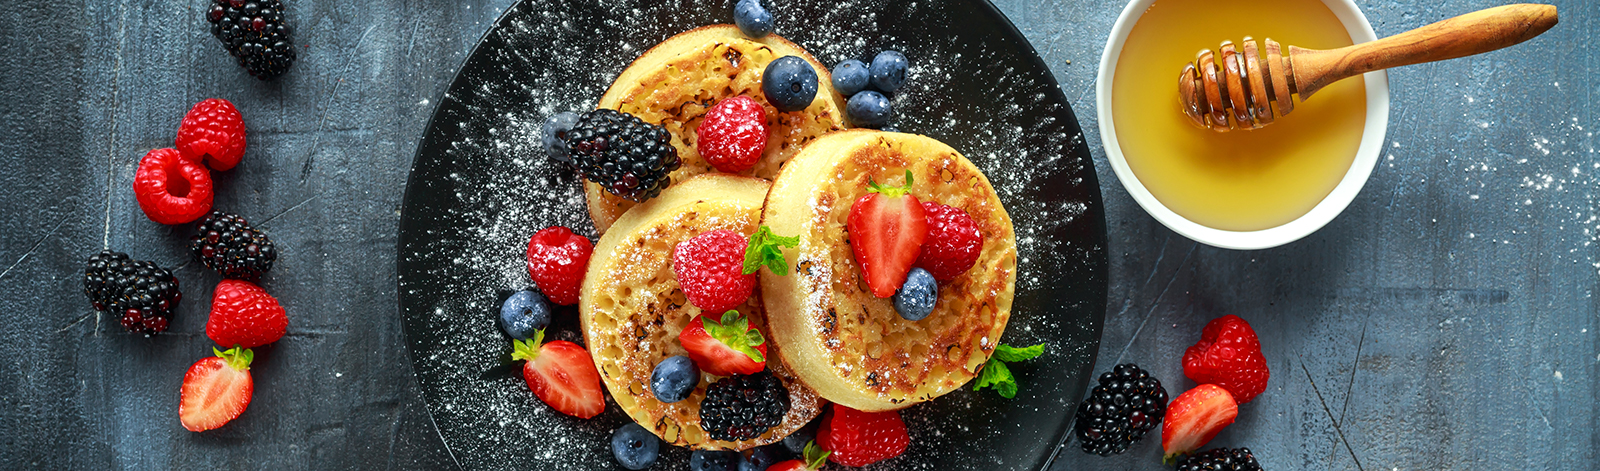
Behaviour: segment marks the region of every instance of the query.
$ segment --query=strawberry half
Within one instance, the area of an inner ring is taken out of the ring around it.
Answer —
[[[869,193],[857,199],[852,205],[847,223],[850,244],[856,260],[861,267],[866,283],[877,298],[891,298],[904,282],[910,269],[919,257],[922,245],[928,233],[925,209],[915,197],[909,195],[913,180],[912,171],[906,170],[906,185],[899,187],[882,186],[869,179]]]
[[[181,422],[186,429],[197,432],[215,429],[238,417],[249,405],[253,392],[253,382],[249,369],[254,353],[250,350],[236,347],[225,351],[213,350],[216,356],[201,359],[191,366],[184,378],[181,389],[179,414]]]
[[[534,339],[514,341],[513,360],[526,360],[523,370],[523,376],[529,387],[540,400],[561,413],[585,419],[591,418],[603,412],[605,405],[604,395],[599,374],[590,355],[583,347],[568,341],[554,341],[541,344],[545,333],[543,329],[536,331]]]
[[[1238,412],[1237,404],[1228,391],[1214,384],[1202,384],[1176,397],[1169,405],[1162,424],[1162,445],[1164,452],[1164,462],[1172,463],[1179,455],[1191,453],[1203,446],[1225,427],[1234,422]]]
[[[814,440],[807,443],[803,450],[802,459],[797,459],[780,462],[767,467],[765,471],[811,471],[818,470],[826,465],[827,459],[831,452],[822,450]]]
[[[681,344],[699,369],[707,373],[718,376],[730,376],[736,374],[754,374],[765,370],[767,345],[760,331],[750,326],[747,318],[734,311],[726,311],[719,322],[701,315],[694,317],[678,337]]]
[[[1241,404],[1248,403],[1265,390],[1270,374],[1256,334],[1246,321],[1234,315],[1228,315],[1212,320],[1204,327],[1200,341],[1187,349],[1183,357],[1184,375],[1200,384],[1215,384],[1225,389]]]

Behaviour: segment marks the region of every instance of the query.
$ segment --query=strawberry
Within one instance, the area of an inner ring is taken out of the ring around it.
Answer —
[[[215,429],[238,417],[249,405],[253,392],[253,382],[249,369],[254,354],[251,350],[235,347],[226,351],[213,350],[216,356],[201,359],[191,366],[185,375],[181,388],[179,413],[181,422],[186,429],[197,432]]]
[[[734,311],[727,311],[722,316],[720,323],[703,315],[695,316],[677,338],[699,370],[717,376],[730,376],[736,374],[755,374],[765,369],[767,346],[764,338],[760,331],[750,326],[747,318]]]
[[[536,285],[552,303],[560,305],[573,305],[578,302],[579,294],[593,248],[592,244],[587,238],[574,234],[570,229],[560,226],[552,226],[538,232],[530,238],[526,254],[528,271]]]
[[[872,412],[863,412],[834,403],[823,418],[817,432],[817,442],[820,447],[831,452],[829,460],[842,465],[860,467],[898,456],[906,450],[909,444],[909,435],[898,411]]]
[[[1162,424],[1162,444],[1165,461],[1170,463],[1180,455],[1190,453],[1203,446],[1225,427],[1234,422],[1238,412],[1237,404],[1227,390],[1213,384],[1202,384],[1176,397],[1169,405]]]
[[[568,341],[553,341],[541,344],[545,333],[542,328],[529,340],[514,340],[513,360],[526,360],[523,370],[523,376],[529,387],[540,400],[559,412],[584,419],[592,418],[604,411],[605,401],[599,374],[590,355],[583,347]]]
[[[1184,374],[1199,384],[1215,384],[1225,389],[1241,404],[1247,403],[1265,390],[1270,374],[1256,334],[1246,321],[1234,315],[1228,315],[1212,320],[1204,327],[1201,340],[1187,349],[1183,357]]]
[[[924,208],[915,197],[908,195],[913,182],[912,173],[907,169],[905,185],[900,187],[883,186],[869,180],[868,194],[861,197],[853,203],[847,223],[850,243],[855,259],[861,267],[866,283],[875,296],[881,298],[890,298],[904,282],[910,269],[918,258],[928,231]]]
[[[141,160],[134,177],[133,186],[138,204],[149,219],[157,223],[170,225],[187,223],[196,220],[210,211],[213,203],[213,183],[207,170],[198,163],[183,159],[178,151],[169,148],[151,150]]]
[[[823,450],[813,441],[806,444],[803,450],[803,459],[797,459],[780,462],[767,467],[765,471],[812,471],[820,469],[826,464],[827,458],[832,453]]]
[[[758,102],[746,96],[734,96],[717,103],[707,111],[703,120],[696,128],[697,141],[695,145],[698,151],[705,160],[719,171],[737,173],[751,168],[758,162],[764,151],[768,135],[765,110]]]
[[[965,211],[958,208],[929,201],[922,203],[927,219],[928,234],[915,265],[929,271],[937,281],[942,283],[950,281],[970,269],[978,259],[983,245],[983,241],[974,221]]]
[[[246,129],[241,115],[231,102],[223,99],[207,99],[193,106],[181,122],[174,145],[184,159],[197,164],[203,163],[215,171],[226,171],[237,165],[242,158],[246,147]]]
[[[206,324],[206,335],[219,345],[252,348],[278,341],[284,334],[288,323],[285,311],[274,297],[258,286],[248,281],[225,279],[220,282],[214,291],[212,309]]]
[[[754,291],[758,278],[754,272],[745,273],[743,269],[747,243],[746,237],[736,232],[727,230],[716,230],[700,234],[676,245],[672,254],[672,268],[688,301],[705,312],[715,316],[733,309],[746,301]]]

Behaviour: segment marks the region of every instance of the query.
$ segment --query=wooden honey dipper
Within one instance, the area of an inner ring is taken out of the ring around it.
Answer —
[[[1302,102],[1325,86],[1342,79],[1372,71],[1407,65],[1451,59],[1488,52],[1521,43],[1551,29],[1558,21],[1556,7],[1551,5],[1517,4],[1486,9],[1451,18],[1380,40],[1328,50],[1318,50],[1289,46],[1286,50],[1269,37],[1264,42],[1264,57],[1253,39],[1247,35],[1239,49],[1230,41],[1223,41],[1217,54],[1205,49],[1181,73],[1178,82],[1182,110],[1196,125],[1221,132],[1236,128],[1255,129],[1273,123],[1276,118],[1289,114],[1295,108],[1291,96],[1297,94]]]

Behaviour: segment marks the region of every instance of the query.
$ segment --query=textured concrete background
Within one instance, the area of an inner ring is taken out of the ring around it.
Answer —
[[[200,1],[74,2],[0,1],[0,155],[13,165],[0,174],[0,365],[0,468],[441,468],[452,462],[430,425],[401,345],[392,260],[400,199],[411,158],[433,104],[472,45],[511,0],[382,0],[367,2],[290,2],[302,59],[277,82],[257,83],[235,67],[205,31]],[[1277,249],[1243,253],[1198,246],[1148,218],[1121,188],[1099,149],[1093,89],[1099,55],[1122,1],[997,1],[1054,69],[1096,153],[1112,241],[1110,306],[1097,371],[1131,360],[1153,371],[1174,395],[1189,387],[1178,360],[1206,321],[1226,313],[1246,317],[1260,334],[1273,374],[1269,388],[1213,444],[1251,447],[1268,469],[1597,469],[1600,432],[1596,422],[1600,270],[1600,157],[1595,152],[1596,32],[1600,6],[1587,0],[1560,1],[1562,24],[1515,50],[1390,72],[1393,111],[1384,159],[1346,213],[1309,238]],[[150,367],[189,363],[208,353],[202,322],[216,274],[185,262],[184,232],[146,221],[127,189],[138,159],[150,148],[166,147],[189,105],[208,96],[232,99],[251,123],[250,149],[239,169],[217,175],[217,207],[238,212],[269,229],[284,254],[264,282],[297,318],[292,330],[254,365],[258,391],[249,413],[217,433],[188,434],[175,421],[181,371]],[[121,333],[114,320],[93,315],[80,293],[82,261],[106,245],[171,268],[184,283],[185,299],[171,333],[151,339]],[[1381,37],[1501,2],[1457,1],[1358,1]],[[1161,469],[1157,440],[1148,440],[1125,455],[1106,459],[1065,449],[1055,469]]]

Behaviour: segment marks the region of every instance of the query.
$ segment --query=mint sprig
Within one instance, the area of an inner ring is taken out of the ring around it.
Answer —
[[[784,237],[774,234],[769,226],[761,226],[758,231],[749,237],[743,265],[742,273],[747,275],[757,273],[763,265],[779,276],[786,276],[788,272],[788,265],[780,247],[794,248],[798,246],[799,236]]]
[[[1040,356],[1044,350],[1044,344],[1040,344],[1022,348],[1013,347],[1002,343],[996,347],[995,351],[983,368],[975,384],[974,391],[980,390],[986,387],[993,389],[1003,397],[1009,399],[1014,398],[1018,390],[1018,385],[1014,376],[1005,363],[1029,360]]]

